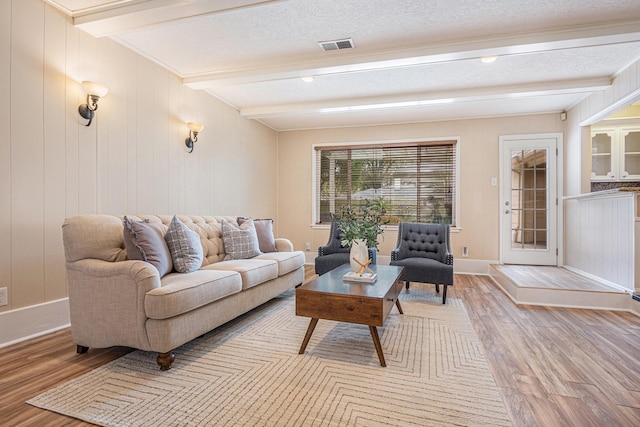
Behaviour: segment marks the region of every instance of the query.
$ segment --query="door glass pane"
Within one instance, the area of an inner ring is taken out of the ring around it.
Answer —
[[[516,150],[511,153],[512,172],[511,181],[512,188],[511,195],[511,248],[525,250],[547,250],[547,159],[548,154],[546,149],[538,149],[536,150]]]

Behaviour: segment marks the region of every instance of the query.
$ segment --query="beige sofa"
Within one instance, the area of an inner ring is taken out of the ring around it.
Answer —
[[[300,251],[294,251],[291,242],[285,239],[275,239],[277,252],[264,253],[249,259],[225,260],[221,226],[222,219],[237,226],[236,217],[200,216],[177,216],[182,223],[199,234],[204,256],[200,269],[190,273],[172,272],[161,277],[157,269],[147,262],[128,260],[123,237],[123,216],[86,215],[67,218],[62,226],[66,264],[72,335],[79,353],[85,353],[90,347],[101,348],[123,346],[159,353],[157,361],[162,370],[169,369],[174,359],[173,349],[223,324],[271,299],[283,292],[301,284],[304,278],[304,254]],[[168,227],[173,216],[151,215],[147,216],[127,216],[132,220],[147,220]]]

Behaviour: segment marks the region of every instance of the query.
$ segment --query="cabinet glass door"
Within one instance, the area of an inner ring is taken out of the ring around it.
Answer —
[[[636,131],[622,131],[624,142],[624,153],[622,178],[628,178],[631,176],[640,177],[640,130]]]
[[[592,179],[610,179],[614,178],[613,173],[612,153],[613,131],[598,131],[592,133],[592,171],[591,175]]]

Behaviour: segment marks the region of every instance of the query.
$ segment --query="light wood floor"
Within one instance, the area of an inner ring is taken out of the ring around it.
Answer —
[[[617,291],[612,287],[600,282],[593,280],[564,268],[553,266],[501,265],[493,265],[492,267],[496,270],[509,278],[520,287],[540,288],[547,289],[579,290],[586,291],[609,292]]]
[[[629,313],[619,312],[549,308],[534,306],[516,306],[499,290],[487,276],[455,275],[455,286],[449,289],[448,297],[461,298],[484,347],[486,356],[513,422],[515,426],[640,426],[640,318]],[[86,355],[76,355],[68,329],[0,350],[0,426],[86,426],[83,422],[32,407],[24,403],[28,398],[117,358],[131,350],[123,348],[91,349]],[[312,277],[312,269],[308,269],[307,278]]]

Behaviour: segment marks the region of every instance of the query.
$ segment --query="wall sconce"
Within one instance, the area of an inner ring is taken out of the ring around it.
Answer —
[[[95,115],[95,111],[98,107],[98,102],[100,98],[105,96],[108,92],[108,88],[100,84],[89,81],[82,81],[82,87],[87,93],[87,104],[81,104],[78,109],[81,116],[89,122],[85,125],[89,127]]]
[[[193,152],[194,146],[197,139],[198,133],[202,131],[204,127],[204,125],[200,123],[192,122],[188,122],[187,125],[190,131],[188,136],[185,140],[185,144],[187,148],[189,153]]]

